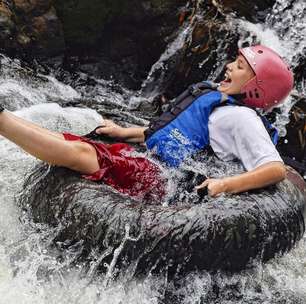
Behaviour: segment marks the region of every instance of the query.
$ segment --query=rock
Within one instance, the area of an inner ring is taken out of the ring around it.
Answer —
[[[8,5],[7,6],[5,2],[0,2],[0,33],[1,49],[5,49],[10,47],[10,41],[16,28],[14,23],[12,19],[12,15],[13,15]]]
[[[33,18],[31,24],[30,31],[32,34],[32,41],[35,46],[35,51],[38,55],[47,57],[57,55],[63,53],[65,48],[65,44],[62,27],[56,15],[55,9],[52,6],[49,11],[48,11],[43,15]]]
[[[38,16],[43,14],[51,8],[52,4],[52,0],[14,0],[15,8],[16,12],[19,14],[23,14],[26,16],[30,15],[34,16]]]
[[[87,47],[96,43],[106,23],[109,19],[113,10],[120,10],[118,4],[119,0],[115,0],[113,4],[109,1],[105,1],[93,0],[89,2],[84,0],[76,0],[78,1],[68,0],[64,1],[56,0],[55,5],[58,15],[63,25],[65,35],[65,39],[68,47]]]
[[[57,17],[56,12],[52,6],[52,0],[16,0],[12,2],[4,1],[0,3],[0,42],[2,46],[2,50],[12,56],[18,55],[33,58],[45,58],[51,56],[55,56],[63,52],[65,47],[64,38],[61,24]]]
[[[28,47],[26,46],[30,45],[31,41],[31,38],[26,35],[22,33],[21,33],[17,35],[17,40],[20,45],[24,47]]]
[[[166,64],[168,70],[159,81],[165,94],[170,96],[181,90],[181,85],[187,85],[186,78],[191,82],[198,81],[200,76],[205,77],[211,73],[215,64],[224,59],[218,57],[214,50],[219,48],[232,49],[237,40],[234,33],[226,24],[225,15],[231,12],[251,20],[260,19],[260,13],[270,8],[276,0],[262,1],[223,1],[211,0],[206,2],[179,0],[135,0],[127,1],[119,0],[107,1],[93,0],[89,2],[85,0],[15,0],[9,5],[7,0],[2,3],[3,13],[1,11],[0,26],[4,48],[13,49],[18,53],[25,53],[29,56],[44,58],[66,52],[65,68],[77,68],[96,76],[115,80],[132,89],[139,89],[151,68],[172,41],[176,38],[181,23],[186,27],[192,16],[197,16],[193,19],[194,25],[191,42],[187,36],[185,45],[171,56]],[[222,35],[231,40],[226,43],[220,41]],[[148,90],[156,84],[152,82],[144,91]]]
[[[179,8],[185,5],[186,1],[182,0],[152,1],[127,1],[118,0],[111,2],[94,1],[94,5],[83,0],[63,2],[59,0],[55,2],[58,15],[63,24],[67,49],[67,58],[66,62],[69,66],[71,58],[79,57],[79,66],[86,72],[105,78],[114,78],[130,88],[138,88],[152,65],[159,57],[165,48],[171,37],[179,27]]]
[[[191,33],[187,38],[182,48],[176,52],[156,70],[152,73],[150,81],[145,83],[143,91],[146,94],[151,91],[153,87],[158,87],[158,95],[150,98],[160,103],[160,97],[166,101],[173,98],[186,89],[189,85],[206,79],[217,80],[223,70],[225,65],[228,60],[228,56],[237,52],[237,44],[239,37],[235,26],[228,23],[224,15],[219,12],[219,8],[215,5],[214,1],[206,3],[205,7],[198,7],[192,16],[190,27]]]
[[[271,9],[276,1],[277,0],[269,0],[265,1],[261,0],[254,1],[246,0],[248,1],[236,0],[211,0],[212,4],[216,6],[222,13],[227,14],[233,12],[239,17],[243,17],[250,21],[254,22],[259,20],[264,21],[267,11]]]
[[[296,96],[297,101],[290,111],[290,121],[286,128],[287,132],[286,136],[281,139],[278,145],[278,149],[285,161],[296,169],[302,176],[306,176],[306,100],[305,96],[301,97]]]

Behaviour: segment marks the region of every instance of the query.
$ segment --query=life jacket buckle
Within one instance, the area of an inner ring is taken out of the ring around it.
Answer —
[[[203,93],[203,88],[197,84],[194,84],[189,87],[189,91],[192,96],[196,97]]]
[[[194,84],[190,85],[188,89],[190,94],[195,97],[197,97],[202,94],[209,90],[217,90],[218,84],[208,81],[203,81],[205,82],[201,82]]]

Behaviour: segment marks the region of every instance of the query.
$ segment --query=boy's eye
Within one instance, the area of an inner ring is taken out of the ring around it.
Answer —
[[[237,65],[238,69],[243,69],[243,66],[241,62],[239,61],[238,60]]]
[[[238,69],[243,69],[243,64],[240,58],[237,58],[237,65]]]

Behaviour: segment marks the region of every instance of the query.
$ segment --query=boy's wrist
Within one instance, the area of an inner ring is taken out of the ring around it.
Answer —
[[[145,128],[141,127],[130,127],[126,128],[122,127],[121,131],[120,129],[120,134],[121,138],[126,139],[131,139],[143,142],[144,140],[144,132]]]
[[[131,132],[130,128],[126,127],[128,128],[124,127],[119,127],[121,128],[119,133],[118,136],[120,138],[125,139],[131,137]]]
[[[223,183],[223,192],[227,193],[231,193],[232,191],[231,182],[231,178],[229,177],[224,178],[222,179]]]

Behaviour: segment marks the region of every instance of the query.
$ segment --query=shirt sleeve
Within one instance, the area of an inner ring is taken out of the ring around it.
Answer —
[[[252,115],[246,115],[241,117],[236,123],[233,132],[235,149],[234,150],[237,158],[240,159],[243,165],[248,172],[260,166],[270,162],[283,162],[276,148],[272,142],[269,135],[262,122],[260,117],[256,114],[252,112]]]

